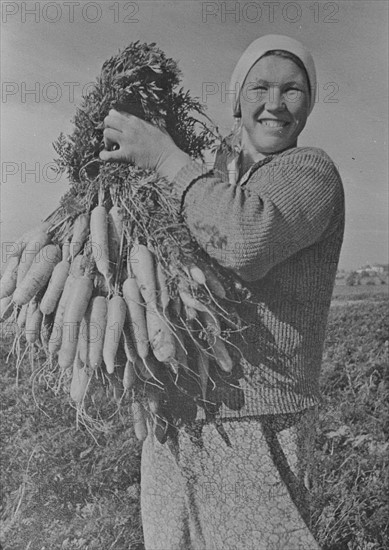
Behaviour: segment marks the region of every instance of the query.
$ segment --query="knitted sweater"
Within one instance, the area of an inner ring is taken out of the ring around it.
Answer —
[[[245,344],[239,338],[239,347],[244,358],[241,362],[240,388],[223,401],[220,411],[221,418],[246,417],[297,412],[317,404],[319,400],[319,378],[326,324],[344,230],[344,195],[341,179],[333,163],[326,153],[317,148],[293,148],[254,164],[237,186],[229,184],[227,176],[220,171],[207,171],[195,161],[181,169],[173,182],[174,193],[181,199],[182,212],[192,235],[207,254],[224,267],[233,270],[245,283],[251,292],[250,299],[238,306],[238,311],[248,329],[245,333]]]

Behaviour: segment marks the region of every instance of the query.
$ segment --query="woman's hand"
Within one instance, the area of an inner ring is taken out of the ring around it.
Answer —
[[[104,134],[104,142],[106,149],[100,153],[100,158],[105,161],[132,162],[143,169],[154,169],[162,176],[171,180],[181,168],[190,162],[190,157],[179,149],[168,134],[157,127],[139,118],[124,112],[119,112],[112,109],[104,120],[105,127]],[[114,145],[118,148],[113,150]]]

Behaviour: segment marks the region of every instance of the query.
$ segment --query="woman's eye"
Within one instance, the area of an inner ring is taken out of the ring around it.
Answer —
[[[254,83],[252,83],[244,87],[242,94],[242,99],[243,99],[249,102],[253,102],[258,101],[259,98],[264,99],[262,98],[268,94],[268,89],[267,87],[258,85]]]
[[[300,88],[294,87],[290,87],[286,89],[284,93],[287,100],[293,102],[294,100],[294,102],[300,99],[303,93],[303,92]]]
[[[263,97],[267,95],[268,95],[269,91],[267,87],[263,86],[256,86],[254,89],[257,95],[258,96]]]

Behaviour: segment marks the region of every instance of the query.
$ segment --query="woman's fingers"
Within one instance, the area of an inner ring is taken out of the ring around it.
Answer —
[[[103,133],[104,139],[104,144],[107,149],[110,149],[112,145],[117,144],[118,144],[121,136],[122,132],[119,131],[115,129],[110,128],[106,128]]]
[[[107,161],[132,162],[134,158],[133,146],[135,139],[136,118],[132,116],[115,111],[111,109],[108,115],[104,120],[105,129],[103,135],[105,150],[100,153],[100,159]]]
[[[113,109],[109,110],[109,114],[105,117],[104,122],[105,127],[109,127],[115,129],[119,131],[122,131],[123,127],[123,125],[126,121],[131,115],[121,113]]]
[[[104,161],[110,161],[115,162],[113,161],[119,162],[123,160],[123,155],[119,148],[119,150],[110,150],[104,149],[106,150],[101,151],[99,155],[100,159]]]

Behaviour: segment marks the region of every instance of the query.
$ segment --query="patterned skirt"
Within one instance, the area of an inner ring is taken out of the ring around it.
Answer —
[[[305,487],[313,440],[316,412],[311,410],[303,413],[224,421],[219,425],[195,422],[180,429],[175,440],[161,445],[149,430],[149,435],[143,444],[141,472],[141,512],[146,550],[320,550],[309,528],[309,514],[308,493]]]

